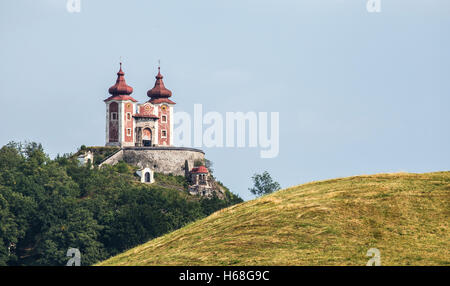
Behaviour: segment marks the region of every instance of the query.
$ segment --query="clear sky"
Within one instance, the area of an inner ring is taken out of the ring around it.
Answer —
[[[177,111],[193,112],[194,103],[202,103],[204,111],[216,111],[224,114],[228,111],[278,111],[280,115],[280,154],[274,159],[260,159],[258,148],[204,148],[208,158],[215,163],[215,175],[235,192],[248,200],[252,174],[266,170],[285,187],[315,180],[354,175],[384,172],[424,172],[450,169],[450,0],[381,0],[382,13],[367,13],[365,0],[255,0],[199,1],[173,0],[155,1],[81,0],[81,13],[68,13],[65,0],[1,0],[0,5],[0,94],[1,110],[0,145],[12,140],[41,142],[49,155],[73,152],[81,145],[105,145],[105,108],[103,100],[108,97],[108,88],[115,83],[120,56],[123,61],[127,81],[134,89],[133,97],[142,102],[147,99],[146,91],[153,86],[159,58],[166,86],[172,90]]]

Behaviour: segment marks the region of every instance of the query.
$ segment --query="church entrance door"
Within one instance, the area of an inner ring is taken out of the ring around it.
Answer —
[[[142,140],[143,140],[142,145],[148,147],[152,146],[152,143],[151,138],[152,138],[151,134],[151,130],[149,128],[145,128],[143,131],[143,135]]]

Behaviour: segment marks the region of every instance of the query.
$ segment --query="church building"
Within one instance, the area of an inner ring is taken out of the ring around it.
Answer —
[[[122,63],[120,63],[120,69],[118,73],[116,83],[108,91],[112,95],[105,100],[106,108],[106,146],[133,147],[146,147],[173,146],[173,108],[176,103],[169,99],[173,93],[164,86],[163,77],[160,72],[160,66],[157,72],[155,86],[146,93],[149,98],[147,102],[140,104],[131,96],[133,88],[127,85],[122,68]]]

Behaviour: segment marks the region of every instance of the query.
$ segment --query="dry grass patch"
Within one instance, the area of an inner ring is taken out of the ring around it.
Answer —
[[[403,173],[368,175],[314,182],[289,188],[265,197],[230,207],[164,236],[155,239],[101,263],[99,265],[363,265],[367,262],[366,251],[373,246],[381,250],[382,265],[450,265],[450,238],[449,234],[450,196],[450,171],[424,174],[415,174]]]

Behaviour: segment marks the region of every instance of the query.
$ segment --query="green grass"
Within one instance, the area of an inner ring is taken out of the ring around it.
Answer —
[[[104,160],[115,153],[121,149],[119,147],[111,146],[92,146],[88,147],[84,146],[84,147],[79,149],[73,156],[76,157],[85,152],[90,151],[93,153],[94,157],[94,163],[98,165],[99,164]]]
[[[160,173],[155,173],[155,184],[166,188],[170,188],[175,189],[181,191],[187,191],[188,183],[184,176],[173,175],[171,174],[167,175]]]
[[[417,174],[400,173],[350,177],[310,183],[292,187],[258,199],[242,203],[217,212],[206,218],[190,224],[183,228],[148,242],[103,262],[98,265],[365,265],[369,258],[365,256],[368,248],[378,248],[381,253],[381,265],[450,265],[450,234],[449,230],[450,200],[450,171],[437,173]]]

